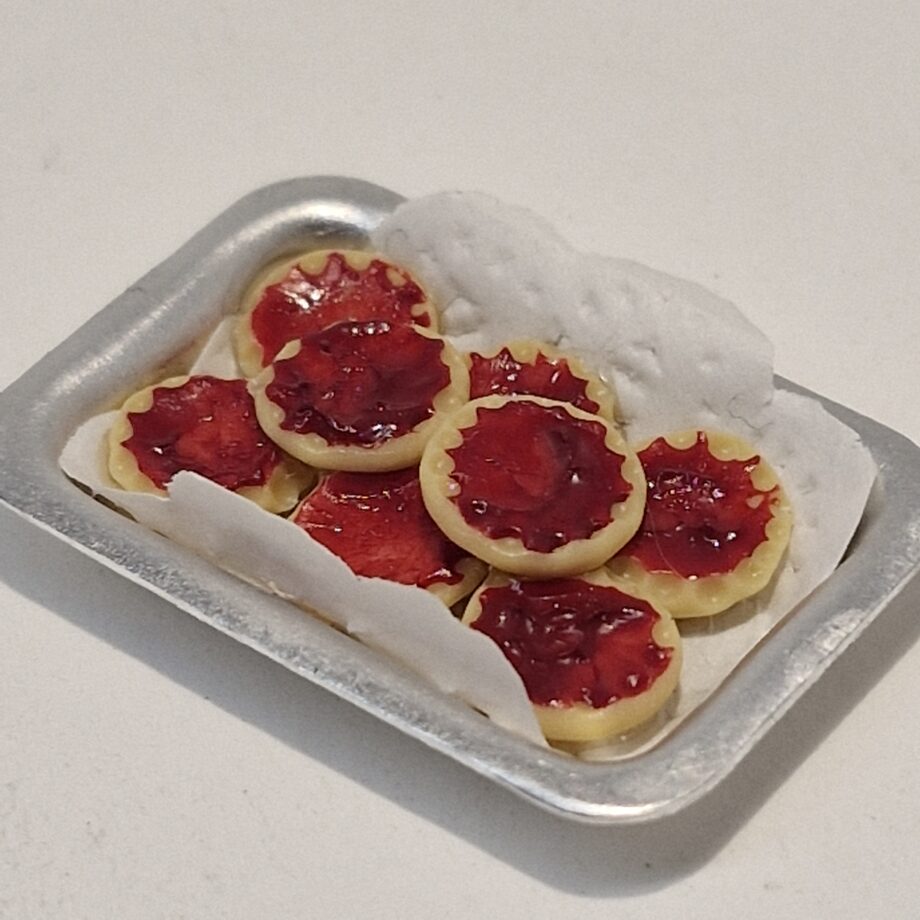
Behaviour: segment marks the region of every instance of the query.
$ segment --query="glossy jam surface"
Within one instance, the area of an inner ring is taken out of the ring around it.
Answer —
[[[430,518],[423,504],[417,468],[388,473],[334,473],[325,478],[321,484],[301,505],[294,519],[296,523],[348,564],[355,573],[369,577],[377,577],[425,588],[437,583],[456,584],[463,579],[455,565],[468,555],[445,537]]]
[[[127,414],[134,433],[122,445],[134,455],[142,473],[162,489],[178,471],[193,471],[232,490],[247,486],[262,486],[281,458],[281,453],[263,432],[257,421],[252,399],[243,380],[224,380],[208,376],[194,376],[179,388],[158,387],[153,390],[153,404],[148,411]]]
[[[623,456],[610,450],[604,442],[606,431],[602,423],[576,419],[559,406],[547,407],[525,400],[509,402],[498,408],[478,408],[476,425],[462,430],[463,443],[447,452],[456,465],[449,477],[460,486],[460,494],[453,499],[467,523],[490,538],[515,537],[528,549],[546,553],[577,539],[585,539],[611,522],[611,506],[626,499],[633,488],[621,475]]]
[[[285,412],[281,428],[302,434],[315,433],[332,445],[372,447],[405,434],[434,414],[433,398],[451,382],[449,368],[441,359],[444,344],[440,339],[423,336],[412,325],[395,325],[381,321],[359,323],[344,322],[301,338],[301,350],[292,358],[274,362],[274,380],[266,388],[266,396]]]
[[[776,490],[764,492],[757,489],[751,479],[751,473],[761,461],[756,455],[746,460],[720,460],[710,453],[706,436],[700,431],[694,444],[686,449],[673,448],[664,438],[657,439],[639,454],[647,479],[648,488],[645,512],[639,532],[619,553],[634,558],[648,571],[676,573],[684,578],[729,573],[766,539],[765,529],[772,516],[772,498]]]
[[[648,603],[627,595],[614,588],[596,585],[576,579],[558,579],[547,581],[512,582],[506,586],[487,588],[480,596],[482,612],[472,625],[495,640],[521,677],[531,702],[540,705],[568,706],[580,702],[600,709],[618,700],[639,695],[650,687],[668,666],[674,649],[657,645],[651,633],[660,616]]]
[[[523,363],[516,360],[507,348],[503,348],[494,357],[488,358],[475,353],[470,354],[470,399],[491,395],[535,395],[570,403],[589,413],[596,413],[600,406],[586,395],[587,381],[575,376],[564,358],[552,359],[539,352],[532,363]]]
[[[411,310],[426,299],[421,288],[404,273],[379,259],[372,260],[366,269],[360,270],[351,267],[341,253],[332,253],[321,271],[312,275],[295,265],[280,282],[266,288],[251,315],[250,321],[253,335],[263,351],[263,364],[268,364],[287,342],[342,321],[365,321],[377,319],[393,323],[413,323],[429,326],[429,317],[425,314],[414,317]],[[395,276],[400,283],[393,282]]]

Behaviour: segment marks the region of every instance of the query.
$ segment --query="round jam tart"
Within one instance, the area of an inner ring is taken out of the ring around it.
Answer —
[[[204,375],[173,377],[129,396],[110,432],[108,464],[111,477],[125,490],[164,494],[168,483],[178,471],[192,471],[254,501],[267,510],[277,513],[289,511],[315,479],[314,472],[283,453],[267,436],[256,419],[255,407],[244,380],[229,380]]]
[[[641,519],[645,498],[645,478],[637,458],[610,422],[565,403],[532,396],[494,396],[477,399],[463,406],[440,426],[425,449],[420,468],[423,496],[429,512],[448,538],[499,569],[521,575],[546,578],[579,573],[599,567],[634,535]]]
[[[699,617],[718,613],[763,589],[773,576],[788,545],[792,524],[792,510],[774,471],[741,439],[722,433],[692,430],[662,436],[641,448],[638,453],[647,477],[647,501],[642,523],[636,535],[607,566],[621,584],[669,610],[676,617]]]
[[[379,320],[359,323],[343,322],[289,343],[251,385],[260,422],[271,438],[288,452],[307,463],[322,468],[369,472],[398,469],[417,464],[426,443],[440,417],[462,405],[468,397],[468,374],[463,359],[437,334],[410,324],[399,325]]]
[[[592,742],[613,737],[649,720],[664,706],[678,684],[681,662],[681,639],[672,617],[643,600],[622,592],[603,572],[594,572],[575,578],[527,581],[494,572],[471,598],[462,620],[495,640],[522,680],[544,735],[554,742]]]
[[[342,559],[358,575],[381,578],[430,590],[449,607],[466,596],[485,578],[487,566],[448,540],[432,521],[423,504],[417,468],[385,473],[334,472],[324,477],[317,488],[303,500],[291,520]]]
[[[498,349],[469,355],[471,399],[492,395],[534,395],[569,403],[586,412],[614,419],[614,399],[612,391],[595,375],[586,370],[578,359],[565,355],[551,346],[534,341],[520,341],[507,344]]]
[[[343,321],[383,320],[392,323],[412,323],[433,329],[438,325],[436,315],[424,292],[408,273],[372,253],[354,250],[320,250],[275,263],[259,276],[244,296],[242,306],[243,314],[236,330],[235,343],[238,361],[246,376],[253,377],[272,361],[285,344],[304,335]]]

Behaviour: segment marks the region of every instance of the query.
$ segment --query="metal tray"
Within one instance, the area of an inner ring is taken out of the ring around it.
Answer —
[[[722,780],[770,727],[865,628],[920,569],[920,448],[878,423],[822,399],[828,410],[859,432],[882,470],[853,545],[836,573],[759,643],[708,701],[654,748],[616,763],[587,763],[518,739],[394,663],[318,621],[303,617],[299,610],[244,583],[93,500],[63,475],[56,461],[67,438],[81,421],[116,404],[139,384],[138,368],[147,369],[149,379],[232,308],[244,282],[267,259],[313,246],[357,245],[403,199],[390,191],[353,179],[322,177],[288,181],[256,191],[231,207],[0,394],[0,500],[28,519],[214,627],[540,805],[568,817],[605,823],[640,822],[679,811]],[[292,644],[286,624],[297,618],[302,639]],[[779,386],[800,389],[780,379]]]

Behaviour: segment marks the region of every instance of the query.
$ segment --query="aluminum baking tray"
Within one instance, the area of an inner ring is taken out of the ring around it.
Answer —
[[[312,247],[364,243],[369,232],[402,200],[398,194],[356,179],[321,177],[281,182],[250,194],[209,224],[177,252],[127,290],[0,395],[0,500],[38,525],[176,605],[176,606],[532,801],[563,816],[602,823],[638,822],[677,812],[723,780],[774,722],[775,723],[920,569],[920,448],[892,430],[824,399],[825,407],[860,434],[881,470],[859,531],[843,564],[739,663],[730,676],[702,706],[652,749],[613,763],[590,763],[521,740],[364,645],[266,594],[111,510],[66,479],[56,462],[64,444],[78,423],[119,402],[142,383],[151,382],[160,370],[232,309],[243,285],[259,266],[278,256]],[[291,643],[286,625],[297,619],[299,640]],[[138,368],[148,369],[149,380],[138,380]]]

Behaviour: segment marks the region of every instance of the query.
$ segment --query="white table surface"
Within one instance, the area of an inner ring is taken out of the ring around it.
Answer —
[[[361,176],[411,196],[451,187],[487,190],[550,217],[577,245],[636,259],[701,282],[738,303],[774,340],[778,372],[920,440],[920,5],[911,2],[785,3],[417,3],[57,2],[0,5],[0,265],[6,294],[0,301],[0,387],[4,386],[226,206],[256,187],[290,176],[329,173]],[[593,828],[551,817],[258,656],[0,509],[0,918],[592,918],[912,918],[920,915],[920,644],[920,584],[911,587],[713,794],[674,818],[639,828]]]

